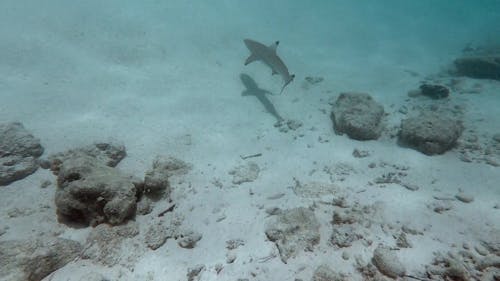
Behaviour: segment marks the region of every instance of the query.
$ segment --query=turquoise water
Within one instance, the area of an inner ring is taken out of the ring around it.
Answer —
[[[454,61],[469,50],[500,50],[500,0],[440,0],[324,1],[266,0],[243,1],[155,0],[133,1],[1,0],[0,5],[0,122],[19,121],[43,143],[43,159],[55,153],[109,139],[118,140],[126,146],[127,156],[117,167],[120,171],[142,179],[157,155],[170,155],[193,165],[189,173],[172,179],[172,203],[165,198],[152,202],[152,214],[134,216],[131,222],[139,234],[128,238],[112,254],[80,259],[57,272],[53,280],[91,280],[86,266],[99,273],[95,280],[186,280],[186,273],[197,264],[205,264],[200,280],[310,280],[316,267],[324,263],[350,276],[345,280],[366,280],[356,266],[356,256],[369,263],[378,243],[398,248],[397,253],[411,275],[425,277],[425,265],[433,264],[434,253],[461,250],[464,243],[484,246],[487,239],[499,233],[500,179],[500,148],[499,80],[478,79],[450,74]],[[73,228],[58,221],[54,201],[57,175],[40,168],[31,175],[0,188],[0,241],[66,238],[88,245],[87,235],[96,233],[93,227]],[[462,122],[465,129],[457,147],[441,155],[429,156],[400,145],[396,141],[401,120],[425,108],[450,113]],[[342,92],[366,92],[384,107],[386,127],[379,140],[359,141],[333,133],[330,106]],[[265,236],[264,227],[281,211],[301,207],[314,211],[321,227],[320,246],[300,252],[286,264],[280,261],[278,247]],[[204,235],[194,249],[181,249],[172,238],[155,252],[146,246],[150,228],[175,221]],[[361,215],[352,231],[365,237],[349,248],[332,247],[332,212],[345,209],[330,202],[345,196],[349,211]],[[452,90],[449,98],[441,100],[409,97],[423,82],[444,85]],[[252,39],[270,48],[266,63],[243,64],[250,54],[243,40]],[[234,169],[255,160],[260,170],[256,179],[242,184],[233,178]],[[424,234],[407,234],[414,247],[399,249],[394,238],[401,234],[402,224],[411,226]],[[402,177],[406,182],[377,183],[393,175]],[[462,192],[475,198],[467,204],[454,196]],[[228,241],[238,245],[238,239],[245,241],[235,249],[227,250]],[[157,216],[174,202],[176,210]],[[272,52],[276,41],[280,65]],[[353,150],[368,154],[362,157],[353,156]],[[293,79],[280,94],[284,81]],[[37,188],[48,180],[49,188]],[[498,248],[487,255],[498,255]]]

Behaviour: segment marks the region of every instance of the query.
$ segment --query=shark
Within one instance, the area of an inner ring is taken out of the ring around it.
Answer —
[[[286,86],[294,80],[295,76],[294,74],[290,74],[287,67],[281,59],[277,54],[277,48],[279,44],[279,41],[274,42],[272,45],[268,46],[253,40],[249,39],[244,39],[244,43],[251,53],[249,57],[245,60],[245,66],[255,61],[261,61],[272,69],[272,75],[278,74],[283,78],[284,84],[281,89],[280,94],[282,93]]]

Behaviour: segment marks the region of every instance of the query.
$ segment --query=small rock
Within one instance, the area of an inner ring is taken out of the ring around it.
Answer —
[[[320,225],[313,211],[304,207],[300,207],[283,211],[280,215],[272,217],[273,219],[267,223],[265,233],[268,239],[277,245],[281,259],[285,264],[288,259],[296,256],[299,251],[313,251],[315,245],[319,244],[320,236],[319,229]]]
[[[46,188],[51,185],[52,185],[52,182],[49,180],[45,180],[41,182],[40,185],[41,188]]]
[[[489,253],[488,249],[483,246],[479,244],[478,244],[474,246],[474,248],[478,254],[479,254],[483,256],[487,256]]]
[[[497,142],[500,143],[500,133],[496,133],[498,134],[493,135],[492,139]]]
[[[236,254],[230,252],[226,254],[226,263],[230,264],[234,262],[235,261],[237,257]]]
[[[233,250],[239,247],[239,246],[243,246],[245,244],[243,240],[239,239],[232,239],[227,241],[226,242],[226,249],[231,250]]]
[[[401,182],[402,183],[398,183],[402,186],[408,189],[408,190],[415,191],[419,190],[419,186],[414,184],[405,183]]]
[[[141,215],[145,215],[150,214],[153,208],[152,205],[152,200],[149,198],[145,196],[142,196],[140,200],[137,203],[136,209],[137,208],[136,212]]]
[[[247,182],[251,182],[257,179],[259,174],[260,170],[259,166],[254,162],[249,162],[245,165],[241,165],[228,172],[230,173],[229,174],[233,176],[233,181],[232,179],[233,184],[239,184]]]
[[[422,95],[422,94],[421,90],[417,89],[418,90],[412,90],[408,91],[407,95],[412,98],[417,97],[421,95]]]
[[[335,228],[332,233],[329,240],[330,244],[336,247],[343,248],[351,247],[353,243],[354,242],[363,238],[363,236],[357,233],[356,234],[355,228],[348,226],[350,227]]]
[[[296,130],[302,126],[303,125],[302,122],[301,122],[297,120],[293,120],[291,119],[286,122],[286,123],[289,129],[292,130]]]
[[[443,212],[451,210],[453,207],[453,205],[448,201],[440,201],[438,202],[434,202],[429,206],[434,212],[439,213],[443,213]]]
[[[400,113],[404,115],[408,114],[408,108],[405,106],[401,106],[398,111]]]
[[[44,169],[50,169],[51,163],[48,159],[38,159],[38,162],[41,168]]]
[[[131,262],[140,254],[139,250],[139,245],[136,243],[131,243],[131,239],[139,235],[139,225],[134,221],[128,221],[127,223],[113,226],[106,224],[100,224],[91,229],[86,241],[85,250],[81,259],[90,259],[97,264],[99,264],[111,267],[119,263],[121,264],[126,261]]]
[[[268,215],[272,216],[273,215],[277,215],[281,214],[281,209],[277,207],[270,207],[265,210],[265,211]]]
[[[491,157],[485,157],[485,163],[494,167],[500,167],[500,162],[497,160]]]
[[[179,246],[183,248],[187,248],[190,249],[194,248],[197,242],[202,239],[202,234],[199,233],[194,231],[189,231],[185,233],[184,233],[180,239],[179,237],[178,244]]]
[[[224,267],[222,263],[217,263],[219,264],[215,264],[214,268],[217,274],[218,274],[222,271]]]
[[[331,269],[326,265],[320,265],[315,271],[311,280],[312,281],[346,281],[347,279],[343,275],[336,272]]]
[[[145,235],[145,240],[146,244],[150,249],[155,250],[161,247],[167,240],[167,239],[171,237],[171,235],[164,225],[161,223],[157,224],[152,224],[148,230]]]
[[[307,76],[306,78],[305,76],[305,80],[310,84],[313,85],[324,81],[324,78],[322,77],[317,76],[315,77],[311,76]]]
[[[449,89],[441,85],[422,84],[420,87],[421,94],[427,96],[433,99],[440,99],[448,97],[450,92]]]
[[[370,156],[370,155],[369,151],[359,150],[356,148],[355,150],[354,148],[352,155],[356,158],[364,158]]]
[[[205,265],[201,264],[199,264],[191,268],[188,268],[188,272],[187,275],[188,281],[195,281],[200,280],[201,276],[200,275],[205,268],[206,268]]]
[[[152,169],[148,170],[145,175],[144,182],[144,192],[146,195],[157,196],[162,195],[169,196],[171,191],[170,184],[168,178],[169,176],[167,166],[168,168],[168,164],[158,159],[156,159],[153,164]]]
[[[399,260],[394,252],[394,251],[382,246],[378,246],[375,250],[373,255],[372,262],[378,269],[382,273],[387,276],[393,278],[403,277],[406,273],[406,270],[403,265]]]
[[[412,244],[408,240],[405,232],[401,232],[396,238],[396,245],[401,248],[412,248]]]
[[[462,202],[467,203],[473,202],[474,198],[472,195],[468,194],[466,194],[461,192],[457,194],[456,193],[455,198]]]

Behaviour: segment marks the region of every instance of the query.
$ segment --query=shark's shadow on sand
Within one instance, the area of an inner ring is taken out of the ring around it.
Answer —
[[[255,96],[264,106],[267,112],[274,116],[279,122],[285,120],[280,116],[275,107],[271,102],[266,96],[266,94],[273,94],[269,91],[264,89],[259,88],[256,82],[248,75],[243,73],[240,74],[240,78],[246,89],[242,92],[242,96]]]

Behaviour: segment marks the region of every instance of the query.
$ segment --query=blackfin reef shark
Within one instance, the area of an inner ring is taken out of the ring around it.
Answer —
[[[272,71],[272,75],[278,74],[283,78],[284,84],[281,89],[280,94],[282,93],[286,86],[294,80],[295,76],[294,74],[290,74],[287,67],[282,60],[277,54],[277,48],[279,44],[279,41],[277,41],[271,45],[267,46],[263,44],[253,40],[249,39],[244,39],[244,43],[251,53],[249,57],[245,60],[245,66],[255,61],[260,61],[270,67]]]

